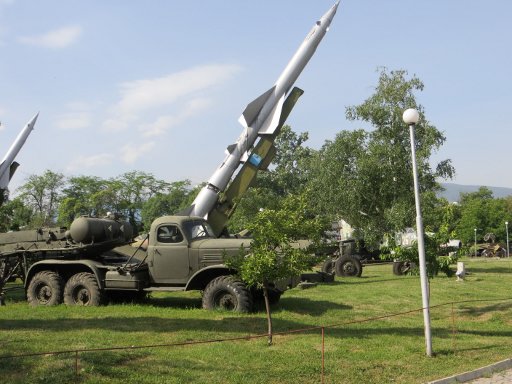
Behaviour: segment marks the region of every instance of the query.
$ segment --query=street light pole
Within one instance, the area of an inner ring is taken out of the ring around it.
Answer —
[[[476,236],[477,228],[474,228],[474,244],[475,248],[474,253],[475,253],[475,257],[477,257],[477,241]]]
[[[414,128],[419,119],[419,114],[417,110],[412,108],[406,110],[403,114],[403,121],[409,125],[410,133],[411,151],[413,171],[416,213],[417,238],[419,259],[420,277],[421,289],[422,293],[423,311],[425,333],[426,353],[428,356],[432,356],[432,344],[429,309],[429,295],[425,256],[424,233],[420,203],[419,187],[416,158]]]
[[[506,251],[507,259],[509,256],[509,236],[508,225],[508,221],[505,222],[506,228],[506,247],[507,245]]]

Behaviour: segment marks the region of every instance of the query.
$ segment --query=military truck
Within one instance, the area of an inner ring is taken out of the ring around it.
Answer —
[[[73,221],[68,231],[63,228],[15,232],[0,234],[0,288],[14,276],[23,279],[28,302],[32,305],[56,305],[62,303],[69,305],[95,306],[114,296],[136,296],[152,291],[203,290],[202,305],[205,309],[221,308],[244,312],[252,311],[254,298],[259,293],[247,288],[244,283],[235,277],[235,271],[224,264],[225,258],[239,253],[242,247],[249,250],[250,238],[216,238],[208,222],[204,218],[187,216],[163,216],[153,222],[148,236],[140,242],[131,243],[132,231],[130,224],[115,218],[99,218],[81,217]],[[272,294],[273,302],[277,301],[285,286],[274,286]]]
[[[113,218],[102,219],[81,217],[72,222],[69,232],[63,229],[28,231],[0,235],[0,292],[8,280],[17,275],[24,280],[28,302],[34,305],[53,305],[63,302],[69,305],[97,305],[109,294],[120,292],[139,293],[154,290],[203,290],[203,308],[221,307],[241,311],[251,311],[255,292],[250,292],[244,284],[234,276],[235,272],[223,263],[224,258],[249,248],[250,239],[226,237],[226,224],[233,213],[240,198],[254,182],[259,171],[267,169],[276,153],[275,140],[292,109],[303,91],[293,85],[313,54],[328,29],[337,8],[337,3],[313,27],[274,85],[247,105],[239,120],[243,127],[242,133],[234,144],[228,145],[226,156],[201,190],[190,207],[179,215],[159,217],[152,223],[148,237],[134,249],[129,244],[132,234],[128,224]],[[278,300],[281,290],[274,285],[272,297]]]

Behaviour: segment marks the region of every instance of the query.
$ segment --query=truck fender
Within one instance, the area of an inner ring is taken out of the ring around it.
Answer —
[[[224,265],[213,265],[201,269],[192,275],[187,284],[185,288],[186,291],[191,290],[204,290],[210,281],[220,276],[233,275],[237,273],[237,271]]]
[[[51,270],[60,273],[66,282],[70,277],[76,273],[83,272],[89,272],[94,274],[100,289],[104,289],[104,278],[106,272],[104,268],[100,268],[101,264],[92,260],[43,260],[33,264],[29,269],[27,273],[27,277],[25,280],[25,288],[26,290],[33,276],[38,272],[44,270]]]

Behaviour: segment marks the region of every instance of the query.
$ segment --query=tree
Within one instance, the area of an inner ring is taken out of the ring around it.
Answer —
[[[55,173],[47,169],[42,176],[34,175],[29,176],[26,183],[19,188],[21,198],[26,206],[31,208],[34,213],[34,217],[31,221],[31,225],[37,227],[42,226],[46,226],[55,224],[57,217],[57,209],[61,196],[62,188],[65,183],[64,175],[60,173]]]
[[[342,218],[359,230],[370,245],[380,242],[384,233],[398,231],[413,225],[415,214],[409,132],[402,120],[403,111],[408,108],[416,108],[420,113],[420,121],[416,126],[416,152],[421,192],[423,196],[439,189],[436,178],[451,178],[455,172],[449,160],[440,161],[433,170],[430,165],[430,157],[445,141],[445,136],[426,119],[424,108],[416,102],[414,92],[423,90],[423,84],[416,76],[406,80],[407,71],[388,71],[384,68],[380,71],[379,81],[374,94],[360,105],[348,107],[346,111],[347,120],[359,121],[372,125],[373,131],[367,131],[360,129],[352,131],[340,131],[333,142],[327,141],[313,160],[309,171],[312,187],[319,191],[315,200],[319,212]],[[424,204],[431,203],[432,198],[422,202],[424,212],[431,207]]]
[[[506,234],[505,221],[512,222],[512,206],[510,198],[506,199],[495,199],[491,190],[485,187],[480,187],[478,191],[470,193],[462,193],[460,201],[460,219],[456,226],[456,231],[459,238],[466,244],[472,244],[474,240],[475,228],[477,229],[476,234],[480,242],[487,233],[493,233],[498,241],[506,241]]]
[[[280,203],[287,195],[301,193],[304,189],[309,176],[305,165],[311,157],[314,151],[304,145],[308,138],[308,132],[298,134],[293,131],[290,126],[284,125],[274,143],[276,153],[268,170],[259,172],[255,183],[238,202],[236,210],[229,223],[230,231],[237,232],[246,228],[261,209],[277,209]]]
[[[149,230],[150,226],[154,219],[161,216],[174,214],[190,205],[190,197],[191,191],[190,184],[190,180],[182,180],[184,181],[171,182],[168,188],[168,193],[157,193],[146,201],[143,205],[141,212],[142,219],[145,231]]]
[[[157,193],[163,193],[167,191],[169,183],[161,180],[157,180],[152,174],[138,171],[131,171],[123,174],[111,182],[111,184],[116,193],[119,210],[117,211],[127,217],[131,224],[138,230],[142,229],[140,214],[144,203]]]
[[[64,226],[69,226],[76,217],[84,215],[91,216],[98,216],[105,215],[105,210],[101,203],[96,197],[107,188],[107,181],[95,176],[78,176],[68,178],[67,187],[63,189],[61,201],[59,205],[58,212],[59,223]]]
[[[270,287],[270,282],[298,275],[310,267],[316,261],[307,249],[298,247],[296,241],[300,239],[310,239],[314,242],[318,242],[324,225],[316,216],[312,216],[308,208],[308,200],[306,192],[300,195],[289,195],[285,198],[277,209],[266,209],[259,212],[248,226],[252,239],[249,255],[245,250],[241,250],[239,257],[226,260],[227,265],[236,269],[241,279],[250,287],[256,287],[263,290],[268,323],[268,343],[272,344],[272,322],[269,297]]]
[[[6,232],[10,230],[19,230],[29,224],[31,220],[32,216],[32,211],[30,208],[26,207],[20,197],[17,197],[4,203],[0,208],[0,232]]]

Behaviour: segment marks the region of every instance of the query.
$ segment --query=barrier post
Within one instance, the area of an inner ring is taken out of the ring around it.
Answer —
[[[452,301],[451,306],[452,325],[452,348],[454,355],[456,351],[456,342],[455,338],[456,334],[455,319],[454,308],[454,304]]]
[[[323,326],[321,329],[322,342],[321,351],[321,383],[324,384],[325,380],[325,329]]]

